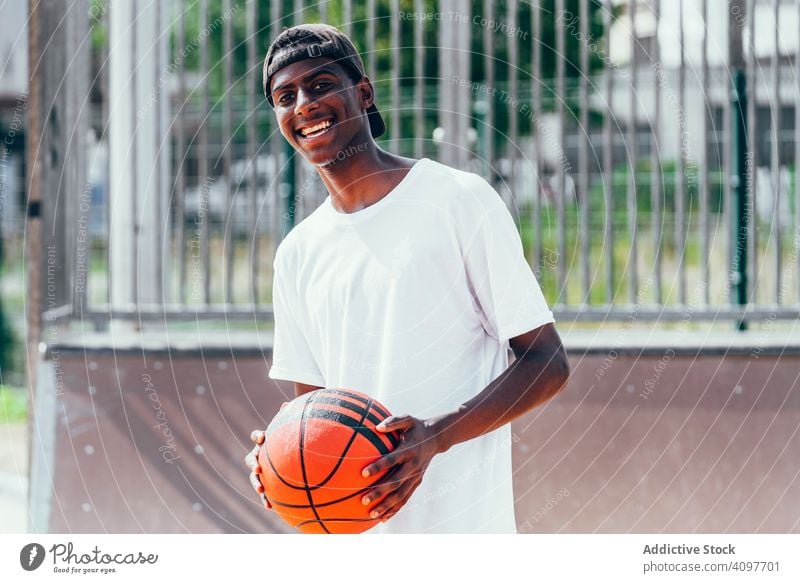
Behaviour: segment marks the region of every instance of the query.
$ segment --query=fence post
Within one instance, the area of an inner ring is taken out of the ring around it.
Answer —
[[[167,126],[167,93],[164,89],[168,78],[166,61],[169,36],[165,31],[169,25],[165,12],[167,4],[133,1],[109,3],[109,74],[109,177],[108,200],[110,216],[109,231],[109,301],[116,308],[129,308],[133,304],[155,304],[164,302],[166,257],[164,240],[168,240],[169,190],[167,181],[170,141],[164,131]],[[203,219],[208,224],[211,209],[205,208]],[[210,186],[202,182],[197,189],[201,193]]]
[[[471,154],[469,150],[468,129],[471,125],[472,113],[471,105],[472,95],[470,90],[458,84],[462,80],[471,80],[470,63],[471,22],[470,15],[470,4],[461,0],[442,0],[440,7],[441,20],[438,28],[439,60],[439,119],[438,124],[444,131],[444,139],[439,146],[439,162],[461,169],[468,169]],[[399,107],[399,103],[392,106]]]
[[[747,143],[747,104],[745,62],[743,40],[743,25],[746,14],[746,0],[731,0],[729,7],[729,63],[731,74],[731,173],[730,181],[731,189],[729,201],[732,211],[731,215],[733,223],[731,234],[732,255],[731,259],[730,280],[732,302],[743,306],[748,303],[747,293],[748,205],[748,168],[749,150],[753,145]],[[737,330],[746,330],[747,322],[743,317],[737,324]],[[746,17],[753,18],[755,14],[751,14]]]

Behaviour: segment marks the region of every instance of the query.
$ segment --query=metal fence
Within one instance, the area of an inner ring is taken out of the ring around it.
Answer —
[[[329,21],[350,34],[361,51],[389,129],[380,146],[401,155],[432,158],[482,174],[496,187],[518,221],[527,255],[557,316],[562,319],[731,320],[797,319],[800,314],[800,158],[799,3],[774,0],[651,0],[552,0],[543,2],[442,0],[294,1],[195,0],[153,5],[149,0],[133,0],[124,29],[112,23],[118,4],[90,3],[87,30],[91,42],[78,53],[91,62],[89,181],[93,190],[84,285],[76,286],[77,262],[64,272],[69,298],[50,316],[91,318],[100,325],[112,318],[147,320],[216,317],[251,319],[270,315],[272,258],[283,236],[327,195],[315,172],[287,147],[261,94],[261,64],[267,44],[283,27],[306,21]],[[134,137],[153,107],[157,158],[150,176],[132,172],[129,206],[130,237],[116,240],[123,227],[113,159],[122,156],[135,169],[149,150],[136,146],[122,154],[109,136],[122,130],[113,83],[126,83],[128,127]],[[65,226],[69,255],[80,256],[80,223]],[[51,221],[81,221],[81,214],[50,217]],[[125,58],[130,70],[122,77],[113,77]]]

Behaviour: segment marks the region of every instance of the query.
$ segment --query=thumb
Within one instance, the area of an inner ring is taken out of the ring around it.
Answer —
[[[376,426],[376,430],[387,433],[387,432],[398,431],[405,431],[414,426],[415,418],[409,415],[401,415],[399,416],[390,416],[383,420]]]

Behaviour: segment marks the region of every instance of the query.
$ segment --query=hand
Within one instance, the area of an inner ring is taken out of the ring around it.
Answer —
[[[259,494],[262,502],[267,510],[273,507],[265,495],[263,485],[260,479],[261,468],[257,458],[261,446],[264,442],[265,438],[265,431],[255,430],[251,434],[250,438],[255,445],[254,449],[245,457],[245,464],[251,471],[250,478],[250,482],[255,491]],[[280,407],[281,411],[289,402],[283,402]]]
[[[390,416],[375,428],[379,431],[385,433],[396,431],[402,434],[402,441],[395,450],[364,468],[363,472],[364,478],[386,469],[389,473],[361,498],[364,505],[374,504],[370,511],[370,516],[385,522],[404,506],[423,479],[423,475],[434,456],[442,451],[435,432],[430,424],[413,416]]]
[[[264,493],[264,488],[260,478],[261,469],[257,458],[260,447],[264,442],[265,436],[264,431],[256,430],[252,432],[250,437],[255,446],[251,452],[245,458],[245,463],[251,471],[250,478],[250,482],[254,489],[260,496],[262,503],[267,510],[273,508]]]

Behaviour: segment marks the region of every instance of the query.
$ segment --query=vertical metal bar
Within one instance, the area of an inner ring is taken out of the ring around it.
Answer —
[[[722,184],[723,200],[722,217],[724,228],[728,230],[725,239],[726,266],[732,266],[734,259],[732,205],[732,186],[731,182],[732,174],[732,138],[733,126],[732,122],[733,116],[731,98],[726,94],[722,101],[723,114],[722,163],[723,168],[722,176],[723,186]],[[731,285],[730,277],[726,278],[727,302],[733,304],[733,289]],[[729,72],[724,72],[722,81],[726,90],[730,93],[731,80]],[[729,18],[728,27],[741,28],[738,23]],[[741,33],[738,38],[742,38]],[[729,39],[731,34],[729,31]]]
[[[752,143],[748,138],[748,119],[750,115],[750,103],[747,92],[748,77],[752,88],[752,79],[749,75],[753,65],[752,61],[746,63],[742,40],[744,33],[741,24],[737,20],[737,14],[750,13],[749,23],[752,27],[754,11],[745,9],[745,0],[731,0],[729,15],[729,35],[728,60],[732,78],[731,89],[731,173],[729,198],[731,202],[732,236],[731,242],[733,257],[731,264],[731,302],[742,306],[748,304],[748,257],[750,246],[748,242],[748,226],[749,214],[747,208],[748,176],[752,177],[752,167],[748,169],[748,154],[752,152]],[[746,329],[746,320],[740,320],[737,324],[737,330]],[[752,30],[749,41],[753,40]],[[754,6],[751,1],[749,8]]]
[[[200,114],[199,143],[198,151],[199,183],[201,202],[199,212],[202,223],[201,234],[201,249],[203,264],[203,302],[207,304],[210,302],[210,234],[209,224],[210,220],[209,195],[208,140],[209,92],[208,76],[209,72],[208,59],[208,36],[207,32],[208,0],[200,0],[199,14],[200,22],[200,38],[199,42],[202,103]]]
[[[276,123],[270,123],[270,146],[273,163],[269,196],[272,202],[272,240],[270,265],[274,265],[275,255],[283,233],[283,217],[281,185],[285,169],[281,167],[282,151],[284,149],[283,140]],[[282,2],[273,0],[270,5],[270,40],[274,40],[280,34],[282,15]]]
[[[258,197],[258,163],[256,149],[256,145],[258,118],[258,110],[256,106],[255,97],[258,87],[256,75],[258,68],[258,64],[256,52],[257,34],[258,2],[247,2],[247,48],[248,56],[247,89],[246,93],[249,122],[247,126],[247,156],[250,163],[250,211],[249,224],[250,274],[251,287],[250,294],[250,301],[254,306],[258,301],[258,249],[259,239],[257,235]]]
[[[590,295],[590,249],[589,208],[588,200],[590,183],[588,161],[591,132],[589,125],[589,115],[588,80],[591,73],[589,67],[589,43],[580,43],[580,124],[581,128],[578,133],[579,143],[579,170],[578,174],[579,186],[579,202],[580,236],[581,246],[580,261],[582,276],[582,302],[588,304]],[[584,40],[589,38],[589,27],[588,0],[580,0],[579,14],[580,24],[580,32]]]
[[[132,0],[131,45],[131,66],[130,81],[132,105],[131,111],[132,137],[131,165],[133,170],[131,174],[131,197],[134,243],[132,249],[132,296],[134,304],[138,305],[139,297],[138,291],[139,273],[139,261],[138,257],[140,225],[138,194],[138,145],[137,141],[138,125],[138,119],[137,115],[138,107],[137,93],[138,89],[137,68],[137,43],[139,12],[138,0]]]
[[[708,208],[709,194],[708,147],[708,120],[710,108],[710,100],[708,92],[708,57],[707,53],[708,35],[708,0],[702,0],[702,20],[704,24],[701,49],[701,83],[703,99],[701,130],[702,137],[699,156],[700,190],[699,197],[701,221],[701,250],[703,293],[703,301],[707,306],[710,302],[710,256],[709,233],[709,212]]]
[[[300,155],[294,157],[292,166],[294,170],[294,178],[289,205],[289,212],[290,220],[286,230],[287,232],[296,224],[302,221],[305,216],[306,201],[308,196],[308,166]],[[304,0],[295,0],[294,23],[296,25],[304,22]],[[352,34],[352,30],[348,34]]]
[[[375,19],[376,11],[375,0],[367,0],[367,55],[367,74],[372,82],[374,87],[377,80],[376,75],[376,17]],[[421,14],[421,5],[418,0],[419,5],[415,7],[416,14]]]
[[[485,96],[478,97],[482,99],[485,98],[488,103],[485,119],[486,127],[486,154],[489,170],[489,175],[487,179],[490,183],[494,182],[495,171],[494,158],[494,141],[495,133],[494,129],[495,117],[495,110],[492,96],[494,88],[495,78],[494,46],[491,31],[488,26],[483,28],[483,36],[484,64],[485,69],[486,85],[490,89]],[[492,18],[493,3],[492,0],[484,0],[483,9],[487,18]]]
[[[319,2],[319,6],[321,22],[329,22],[329,11],[328,0],[322,0]],[[374,12],[369,13],[374,15]]]
[[[174,121],[176,136],[176,166],[175,170],[176,176],[175,196],[177,241],[178,277],[178,301],[182,304],[186,302],[185,283],[185,167],[186,160],[185,127],[184,121],[188,112],[186,105],[186,86],[185,63],[184,58],[172,56],[177,67],[178,87],[178,100],[179,106]],[[178,12],[177,41],[177,53],[181,55],[185,48],[185,9],[182,3],[174,3]]]
[[[629,0],[628,7],[630,15],[630,48],[631,52],[630,65],[629,111],[630,119],[627,130],[630,167],[628,172],[627,199],[627,214],[629,234],[629,299],[631,304],[636,304],[638,291],[637,220],[638,215],[637,198],[636,174],[638,162],[638,145],[636,129],[637,117],[637,90],[638,46],[636,32],[636,8],[637,0]]]
[[[352,21],[353,17],[352,4],[352,0],[344,0],[344,31],[347,36],[352,36]]]
[[[686,243],[685,214],[684,201],[685,203],[686,154],[684,146],[686,138],[685,77],[685,36],[683,19],[684,19],[684,0],[679,0],[679,33],[680,63],[678,72],[679,128],[679,154],[676,174],[675,195],[675,234],[676,254],[678,265],[677,273],[678,277],[678,295],[680,304],[686,304],[686,278],[685,265]]]
[[[747,192],[749,199],[744,202],[744,212],[743,220],[747,235],[746,272],[747,287],[745,293],[746,301],[752,302],[757,300],[757,279],[756,256],[758,248],[759,229],[756,214],[758,179],[759,150],[758,146],[757,93],[756,75],[757,67],[757,58],[755,48],[756,0],[749,0],[748,16],[750,21],[748,30],[749,40],[749,58],[747,62],[746,84],[747,100],[746,114],[747,142],[747,149],[750,155],[750,162],[748,171],[749,181]]]
[[[796,261],[795,274],[796,302],[800,305],[800,93],[796,97],[794,105],[795,123],[795,168],[794,177],[795,199],[794,240],[794,245],[793,249]],[[797,43],[797,47],[795,57],[795,65],[800,64],[800,43]],[[798,24],[800,24],[800,0],[796,0],[796,4],[798,13]],[[800,38],[800,30],[798,30],[798,38]],[[798,72],[795,70],[795,80]],[[800,90],[800,85],[795,86]]]
[[[657,33],[660,26],[660,0],[654,0],[654,10],[656,22],[656,31],[653,56],[655,77],[654,84],[654,110],[651,129],[653,142],[651,149],[651,185],[652,215],[651,219],[653,238],[654,262],[653,273],[655,291],[654,297],[657,304],[662,304],[663,300],[662,277],[662,232],[663,210],[662,206],[663,196],[662,188],[661,145],[661,100],[663,67],[660,61],[660,41]]]
[[[532,96],[534,113],[531,130],[534,138],[535,180],[535,189],[533,201],[533,228],[534,235],[532,239],[531,261],[534,271],[538,272],[541,266],[542,246],[541,213],[541,205],[543,178],[541,126],[542,113],[541,92],[542,83],[541,74],[542,47],[541,30],[541,2],[537,0],[532,9],[533,29],[532,44],[533,75],[531,92]],[[492,115],[493,107],[489,107],[486,115],[489,131],[491,131]]]
[[[164,285],[165,269],[165,254],[169,252],[168,221],[162,215],[162,209],[166,209],[166,215],[168,218],[168,203],[164,200],[168,194],[162,190],[163,178],[163,166],[161,158],[168,149],[159,148],[160,152],[156,159],[155,177],[157,205],[155,216],[157,237],[160,250],[157,254],[158,266],[156,273],[156,296],[163,308],[167,296]],[[156,135],[155,142],[157,146],[170,143],[168,139],[164,140],[162,109],[162,99],[169,99],[169,91],[163,91],[160,76],[164,74],[162,70],[162,42],[161,38],[164,33],[164,27],[162,21],[163,4],[155,3],[155,27],[156,31],[153,50],[155,58],[154,77],[154,86],[157,98],[156,104],[153,110],[155,117]],[[166,283],[170,283],[169,276]]]
[[[232,72],[232,30],[230,13],[231,7],[231,0],[223,0],[223,65],[224,83],[223,92],[227,94],[225,98],[225,108],[223,114],[223,134],[221,142],[225,148],[223,156],[223,177],[225,189],[225,214],[228,218],[224,226],[225,274],[224,302],[233,303],[233,279],[234,255],[232,231],[235,224],[236,218],[232,204],[232,189],[231,180],[232,152],[234,141],[232,133],[232,103],[234,94]]]
[[[25,176],[28,205],[47,205],[42,196],[47,177],[42,177],[44,156],[41,146],[47,143],[47,137],[43,135],[42,112],[42,95],[46,77],[47,60],[43,60],[42,39],[47,33],[46,17],[53,4],[42,6],[39,0],[28,0],[27,5],[28,14],[27,63],[29,74],[27,109],[25,122],[27,134],[25,148]],[[43,333],[42,326],[42,317],[47,301],[43,292],[46,288],[46,259],[44,253],[45,239],[44,216],[26,212],[25,223],[26,232],[23,243],[27,262],[25,281],[28,287],[25,303],[26,339],[26,352],[27,386],[30,394],[34,394],[37,386],[38,346]],[[109,274],[111,264],[109,255]],[[29,519],[29,526],[34,522]]]
[[[422,20],[414,20],[415,57],[415,101],[416,105],[415,112],[415,158],[424,158],[426,105],[424,91],[426,86],[425,73],[425,51],[423,46],[424,38],[424,25]],[[420,15],[424,10],[424,0],[415,0],[415,11]],[[373,27],[373,35],[370,46],[372,54],[375,44]],[[375,19],[369,19],[371,23]]]
[[[565,26],[564,19],[557,19],[556,33],[556,72],[557,98],[558,138],[560,159],[557,168],[558,186],[556,196],[557,226],[558,267],[557,271],[558,279],[557,303],[561,304],[566,302],[566,232],[565,215],[566,181],[566,147],[565,104],[566,97],[565,84]],[[564,15],[564,0],[556,0],[556,15]]]
[[[507,36],[509,60],[508,72],[509,84],[510,104],[508,108],[509,122],[509,138],[510,150],[508,156],[511,164],[510,173],[510,201],[513,212],[517,212],[516,197],[518,170],[518,100],[519,96],[518,81],[518,43],[515,35]],[[507,13],[506,17],[511,31],[516,31],[518,27],[518,0],[508,0],[506,5]]]
[[[772,0],[774,38],[775,48],[771,65],[772,85],[771,114],[772,120],[771,151],[771,158],[773,205],[773,212],[772,229],[775,252],[774,266],[775,272],[775,300],[777,304],[782,304],[783,300],[781,287],[782,283],[782,271],[781,200],[780,165],[779,138],[781,130],[780,123],[780,83],[779,18],[780,0]]]
[[[110,112],[110,78],[109,63],[110,55],[109,42],[110,20],[109,16],[110,8],[109,4],[111,0],[106,0],[102,16],[102,23],[106,33],[106,38],[102,50],[103,82],[102,117],[103,131],[101,137],[101,141],[105,142],[107,149],[109,142]],[[110,161],[111,156],[107,154],[105,169],[106,182],[105,217],[105,233],[106,239],[105,260],[106,272],[110,274],[111,259],[110,232],[111,219],[110,204],[110,186],[111,182]],[[106,277],[106,303],[111,304],[111,291],[110,280]]]
[[[613,188],[613,152],[614,146],[612,132],[613,104],[613,67],[605,67],[605,90],[606,110],[603,126],[603,182],[606,212],[605,222],[604,243],[606,254],[606,302],[612,305],[614,297],[614,241],[613,218],[614,211]],[[604,32],[607,54],[610,40],[610,33],[612,20],[613,0],[605,0],[603,10]]]
[[[391,0],[391,5],[392,15],[390,19],[391,57],[392,87],[391,136],[391,151],[395,153],[399,153],[401,149],[400,138],[400,115],[402,107],[400,93],[400,24],[399,19],[400,5],[399,0]]]

